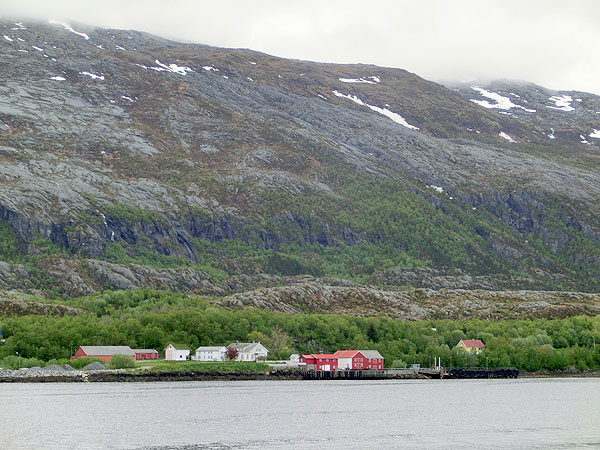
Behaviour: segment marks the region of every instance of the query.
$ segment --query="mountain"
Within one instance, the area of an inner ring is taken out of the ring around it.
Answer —
[[[85,295],[108,288],[129,289],[142,286],[221,296],[258,287],[285,285],[307,274],[333,285],[347,281],[389,288],[410,287],[477,289],[597,290],[600,283],[600,97],[589,93],[552,91],[528,83],[501,81],[486,84],[443,86],[403,70],[366,65],[325,64],[278,58],[253,51],[177,43],[141,32],[92,28],[79,25],[14,22],[2,18],[0,30],[0,286],[49,297]]]

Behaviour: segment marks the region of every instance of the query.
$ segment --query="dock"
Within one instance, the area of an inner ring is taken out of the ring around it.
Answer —
[[[393,379],[477,379],[500,378],[517,378],[519,374],[519,370],[506,368],[496,369],[481,369],[477,368],[469,369],[446,369],[442,367],[436,368],[409,368],[405,369],[401,368],[396,368],[380,370],[342,370],[328,371],[302,370],[302,379],[307,380],[351,380],[368,379],[372,380]]]

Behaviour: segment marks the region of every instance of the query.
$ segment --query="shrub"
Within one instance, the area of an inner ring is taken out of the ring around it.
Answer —
[[[131,368],[135,367],[135,363],[134,358],[129,356],[116,354],[112,356],[110,363],[110,367],[114,369]]]

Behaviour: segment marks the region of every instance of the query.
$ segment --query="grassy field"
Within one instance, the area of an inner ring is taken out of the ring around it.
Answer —
[[[189,371],[205,373],[257,373],[269,371],[270,367],[266,363],[243,362],[209,362],[187,361],[146,360],[136,361],[136,369],[145,368],[152,368],[152,370],[163,372]]]

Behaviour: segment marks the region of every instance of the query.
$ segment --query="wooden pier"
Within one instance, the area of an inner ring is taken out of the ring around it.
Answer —
[[[446,369],[442,367],[439,368],[397,369],[371,370],[346,370],[324,371],[306,370],[302,371],[302,378],[305,380],[353,380],[368,379],[372,380],[393,379],[422,379],[426,378],[433,379],[476,379],[499,378],[517,378],[519,374],[519,370],[513,369]]]

